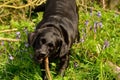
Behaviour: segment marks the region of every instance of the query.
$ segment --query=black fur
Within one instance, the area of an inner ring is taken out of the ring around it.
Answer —
[[[35,31],[29,34],[28,41],[31,46],[33,46],[35,53],[35,57],[34,55],[35,60],[43,65],[44,65],[44,59],[47,55],[49,57],[50,61],[53,60],[53,62],[56,58],[58,59],[59,57],[60,62],[58,74],[59,72],[62,77],[64,75],[64,71],[67,67],[69,62],[70,49],[72,45],[79,36],[78,33],[78,13],[76,4],[75,0],[47,0],[45,7],[45,12],[44,12],[42,21],[38,24]],[[43,77],[45,80],[45,72],[43,72]],[[41,67],[44,68],[44,67],[45,66]]]

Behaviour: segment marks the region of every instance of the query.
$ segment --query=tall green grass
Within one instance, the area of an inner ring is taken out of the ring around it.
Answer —
[[[120,15],[116,14],[113,12],[106,12],[102,10],[99,11],[90,11],[82,12],[84,11],[79,11],[79,26],[78,24],[80,35],[80,39],[79,43],[75,43],[72,47],[71,49],[71,53],[69,67],[66,69],[64,77],[57,76],[53,76],[57,73],[55,73],[56,64],[55,63],[51,63],[51,73],[53,77],[53,80],[117,80],[118,75],[114,70],[115,66],[113,68],[109,62],[113,63],[116,66],[120,66],[120,50],[119,52],[120,46]],[[42,19],[42,13],[40,13],[37,18],[33,19],[31,20],[33,21],[21,21],[19,22],[11,20],[9,25],[0,25],[0,30],[8,29],[12,28],[16,28],[19,30],[15,32],[1,33],[0,32],[0,37],[15,38],[19,38],[23,41],[18,42],[14,42],[0,41],[0,80],[42,80],[41,75],[41,70],[39,64],[36,64],[33,60],[33,49],[27,45],[27,34],[35,29],[35,25]]]

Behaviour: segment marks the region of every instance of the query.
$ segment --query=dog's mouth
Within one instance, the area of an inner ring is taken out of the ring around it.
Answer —
[[[37,60],[39,61],[37,62],[42,63],[44,59],[44,58],[42,58]]]
[[[49,55],[41,53],[40,54],[36,53],[34,56],[35,61],[40,62],[38,63],[42,63],[44,59]]]

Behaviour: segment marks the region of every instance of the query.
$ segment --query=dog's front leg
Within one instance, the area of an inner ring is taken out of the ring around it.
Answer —
[[[60,70],[59,68],[60,71],[59,72],[61,76],[64,76],[64,72],[67,67],[68,67],[69,59],[69,53],[66,54],[66,55],[60,58]]]

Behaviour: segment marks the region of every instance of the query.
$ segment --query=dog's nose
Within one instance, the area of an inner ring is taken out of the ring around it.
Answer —
[[[46,56],[46,52],[40,50],[36,50],[35,53],[34,58],[36,59],[34,60],[39,60],[45,57]]]
[[[41,55],[46,55],[46,52],[40,52]]]
[[[46,54],[46,52],[42,50],[35,50],[35,53],[38,54]]]

